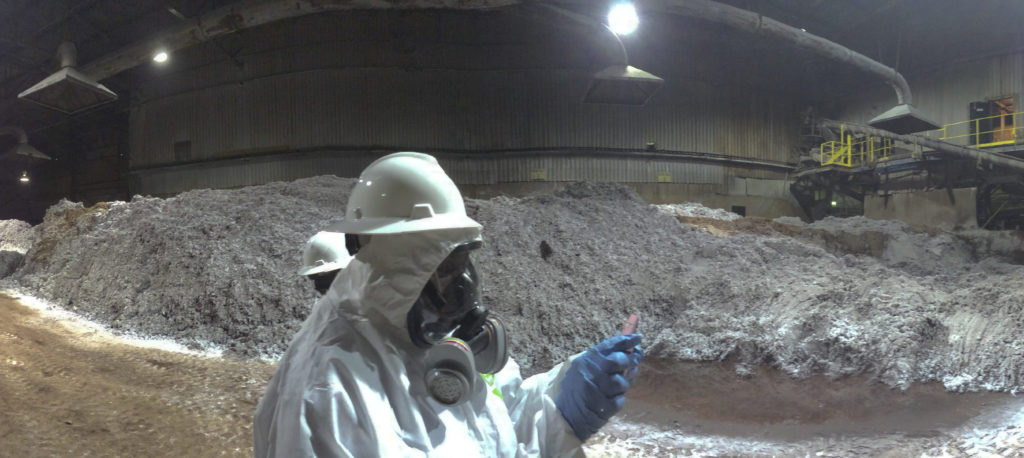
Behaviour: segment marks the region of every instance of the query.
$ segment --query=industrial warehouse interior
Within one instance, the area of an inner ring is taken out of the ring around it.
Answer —
[[[347,453],[313,447],[316,456],[448,456],[461,430],[446,423],[468,411],[469,429],[495,427],[501,448],[482,435],[461,456],[1024,457],[1024,280],[1024,27],[1024,3],[992,0],[453,0],[0,0],[0,457],[305,456],[277,423],[268,439],[258,420],[277,382],[304,370],[301,342],[325,315],[370,295],[353,286],[385,242],[419,232],[353,232],[372,169],[392,158],[440,165],[431,186],[454,182],[458,210],[482,227],[470,264],[476,303],[502,326],[485,328],[511,362],[469,373],[468,385],[505,418],[479,417],[484,401],[441,407],[427,374],[390,374],[383,363],[324,388],[350,396],[326,407],[304,397],[305,409],[335,409],[334,421],[352,411],[377,448],[348,442],[344,426],[331,433],[298,416],[309,443],[338,441]],[[586,401],[601,423],[584,435],[566,403],[586,360],[635,324],[643,348],[619,350],[637,371],[602,369],[609,380],[628,380],[624,403],[608,416]],[[349,234],[335,247],[354,257],[321,294],[302,271],[313,236],[323,231]],[[412,301],[405,301],[397,344],[410,368],[439,353],[440,340],[415,347]],[[395,413],[345,404],[369,398],[361,374],[373,372],[387,388],[375,392]],[[539,437],[525,438],[518,409],[537,398]],[[418,205],[405,220],[437,220],[451,209]],[[413,421],[393,398],[395,390],[422,398]],[[409,278],[419,257],[401,252],[388,264]],[[378,318],[345,312],[338,316],[360,330]],[[482,356],[474,341],[457,339],[478,370]],[[525,381],[506,392],[500,374],[517,369]],[[412,422],[429,431],[429,444],[417,444]],[[532,383],[552,383],[530,399]]]

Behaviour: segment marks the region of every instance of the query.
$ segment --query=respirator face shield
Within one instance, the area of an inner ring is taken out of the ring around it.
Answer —
[[[483,244],[477,241],[457,246],[431,275],[407,316],[407,326],[412,343],[427,350],[425,382],[434,399],[445,405],[456,405],[466,400],[479,373],[496,374],[508,361],[506,336],[503,324],[482,305],[479,298],[479,277],[469,255]]]
[[[471,332],[480,326],[485,319],[488,311],[479,302],[479,277],[470,257],[470,252],[480,247],[481,242],[474,242],[456,247],[431,275],[409,314],[409,329],[412,339],[417,345],[425,348],[442,341],[454,332],[455,336],[467,341],[472,337]]]

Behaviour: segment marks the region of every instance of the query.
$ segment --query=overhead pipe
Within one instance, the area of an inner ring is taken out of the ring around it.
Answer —
[[[796,46],[816,53],[825,57],[851,65],[877,76],[889,83],[895,90],[899,104],[913,104],[911,89],[904,77],[894,69],[829,40],[756,13],[709,0],[646,0],[645,5],[657,5],[656,10],[694,17],[726,25],[752,33],[788,41]]]
[[[907,135],[895,134],[891,132],[859,124],[826,119],[818,119],[816,124],[820,127],[838,129],[842,128],[848,131],[876,137],[886,138],[933,149],[933,150],[999,166],[1007,167],[1019,172],[1024,172],[1024,161],[1013,156],[999,153],[969,148],[929,138],[924,136],[911,134]]]
[[[868,124],[900,134],[912,133],[939,128],[937,124],[923,117],[913,105],[912,94],[906,79],[896,70],[843,46],[831,41],[756,13],[709,0],[647,0],[647,4],[662,12],[689,16],[726,25],[755,34],[787,41],[798,47],[815,53],[824,57],[850,65],[881,78],[894,88],[899,103],[896,107],[871,120]]]
[[[520,0],[416,0],[402,1],[380,0],[243,0],[208,13],[194,20],[189,20],[160,34],[155,38],[127,46],[87,64],[80,70],[98,80],[107,78],[149,61],[157,50],[168,52],[188,47],[241,30],[281,20],[323,12],[368,9],[458,9],[470,10],[494,8],[518,4]]]

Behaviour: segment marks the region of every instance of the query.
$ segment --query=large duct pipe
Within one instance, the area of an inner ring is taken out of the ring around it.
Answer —
[[[64,41],[59,45],[57,51],[60,62],[60,69],[71,67],[75,67],[77,63],[77,48],[73,43]]]
[[[821,127],[839,129],[871,136],[881,137],[930,148],[937,151],[992,164],[1009,168],[1018,172],[1024,173],[1024,161],[1015,157],[1003,154],[964,147],[918,135],[902,135],[863,125],[819,118],[817,125]]]
[[[904,77],[895,70],[841,45],[759,14],[708,0],[647,0],[658,11],[695,17],[729,26],[755,34],[787,41],[799,48],[805,49],[827,58],[845,63],[877,76],[885,81],[895,89],[898,101],[897,106],[872,119],[868,124],[899,134],[907,134],[939,128],[938,124],[925,118],[913,105],[912,95],[908,84]]]
[[[814,52],[824,57],[848,64],[875,75],[887,82],[895,89],[899,104],[912,104],[912,94],[906,79],[894,69],[889,67],[836,43],[756,13],[709,0],[647,0],[646,4],[654,6],[660,11],[700,18],[709,21],[723,24],[752,33],[787,41],[798,47]]]
[[[188,20],[150,40],[130,45],[87,64],[80,70],[96,79],[101,80],[125,71],[150,60],[158,50],[169,52],[195,45],[226,34],[276,21],[322,12],[367,9],[423,9],[436,8],[459,9],[483,9],[501,7],[520,3],[519,0],[417,0],[401,1],[379,0],[245,0],[210,12],[195,20]]]

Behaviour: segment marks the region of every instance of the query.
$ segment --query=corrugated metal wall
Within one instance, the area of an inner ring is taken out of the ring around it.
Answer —
[[[658,159],[641,160],[618,156],[612,157],[586,152],[575,152],[571,154],[529,154],[505,153],[457,154],[435,153],[447,173],[459,184],[485,185],[506,182],[551,181],[576,181],[581,179],[629,183],[664,182],[719,185],[728,189],[727,168],[720,164]],[[215,161],[138,170],[132,173],[134,194],[171,195],[188,189],[207,188],[231,188],[325,174],[350,177],[355,177],[371,162],[386,153],[381,151],[320,151],[300,153],[288,153],[228,159]],[[775,180],[783,179],[784,175],[776,171]]]
[[[1014,53],[953,64],[943,69],[907,75],[914,99],[914,103],[924,114],[940,124],[952,123],[967,120],[969,116],[968,106],[970,102],[1000,98],[1006,96],[1014,97],[1019,112],[1023,102],[1020,98],[1024,84],[1024,53]],[[864,123],[895,105],[896,101],[895,93],[886,85],[881,84],[843,100],[844,109],[840,113],[838,119]]]
[[[220,86],[149,101],[135,108],[132,114],[132,167],[143,167],[174,162],[174,142],[190,141],[193,161],[268,149],[297,149],[327,146],[380,146],[432,149],[643,148],[646,142],[656,142],[658,149],[709,153],[786,162],[796,129],[792,106],[784,100],[736,91],[719,91],[700,83],[678,82],[667,84],[646,107],[583,104],[579,101],[589,82],[588,76],[561,72],[508,72],[406,71],[387,69],[339,69],[296,73],[258,79],[246,83]]]
[[[130,161],[133,193],[165,194],[196,187],[232,187],[324,173],[355,176],[365,163],[365,151],[413,150],[454,153],[448,159],[458,182],[479,184],[536,180],[541,170],[547,181],[604,180],[652,183],[667,176],[677,183],[713,183],[724,186],[732,170],[753,178],[779,179],[779,172],[679,159],[590,154],[588,150],[644,151],[649,141],[660,151],[699,153],[786,163],[797,140],[799,115],[787,97],[673,76],[686,59],[650,62],[667,82],[644,107],[582,104],[595,64],[609,59],[593,50],[588,42],[552,26],[511,15],[440,15],[423,12],[403,20],[382,14],[320,16],[268,26],[250,34],[243,66],[235,66],[217,47],[195,47],[183,58],[192,64],[136,86],[130,124]],[[593,46],[603,50],[605,36]],[[473,27],[502,32],[496,36]],[[344,33],[354,26],[362,33]],[[228,159],[250,157],[249,162]]]

